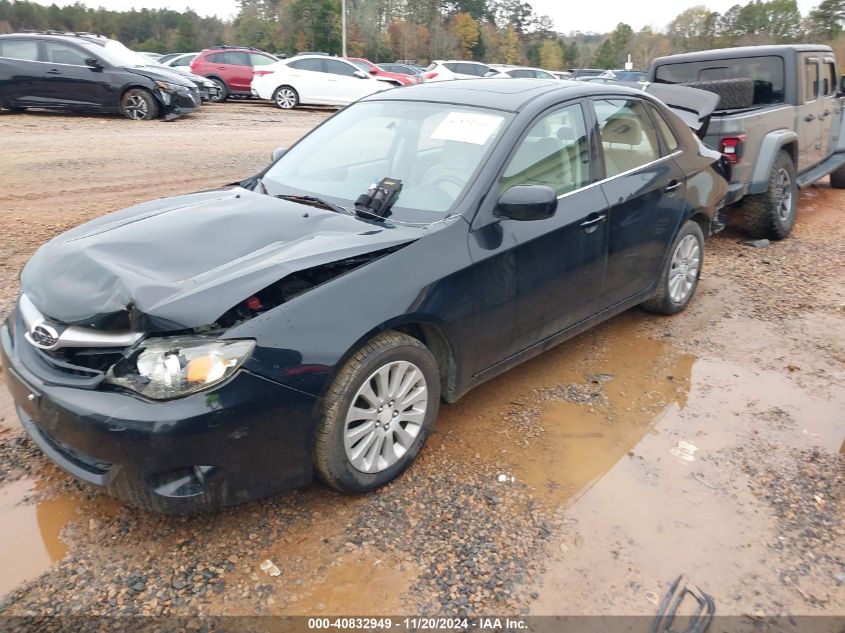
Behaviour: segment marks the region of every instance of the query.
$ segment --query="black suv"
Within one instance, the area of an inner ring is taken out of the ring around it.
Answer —
[[[201,102],[197,86],[188,79],[174,73],[144,66],[145,60],[119,42],[98,35],[49,31],[45,32],[0,35],[0,107],[16,111],[31,107],[118,112],[131,119],[142,120],[164,117],[169,119],[194,110]]]

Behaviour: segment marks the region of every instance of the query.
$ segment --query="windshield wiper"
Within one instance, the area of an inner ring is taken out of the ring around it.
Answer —
[[[314,196],[304,195],[283,194],[274,196],[277,198],[315,207],[323,208],[337,212],[352,215],[351,211],[340,205],[335,204]]]

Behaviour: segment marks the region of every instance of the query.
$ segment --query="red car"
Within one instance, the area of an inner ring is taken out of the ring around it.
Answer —
[[[191,64],[191,70],[194,74],[204,76],[216,83],[220,89],[219,97],[212,100],[220,102],[224,101],[230,96],[252,96],[251,85],[255,67],[268,65],[280,61],[277,57],[254,48],[247,48],[228,46],[219,46],[201,51]]]
[[[346,59],[362,70],[376,77],[383,77],[385,80],[398,86],[405,86],[417,84],[422,81],[420,77],[386,71],[368,60],[360,58],[355,58],[347,57]]]

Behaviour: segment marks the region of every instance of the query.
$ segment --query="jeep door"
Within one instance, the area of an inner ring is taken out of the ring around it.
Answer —
[[[804,171],[817,164],[822,160],[823,128],[823,113],[821,89],[821,76],[820,59],[817,54],[803,53],[798,55],[798,68],[800,89],[798,93],[802,104],[798,106],[798,115],[797,125],[799,141],[798,163],[797,168],[799,173]],[[828,143],[825,137],[824,144]]]

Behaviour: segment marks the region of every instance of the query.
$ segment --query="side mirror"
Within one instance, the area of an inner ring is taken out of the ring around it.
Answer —
[[[283,156],[289,150],[284,147],[280,147],[273,150],[271,156],[271,160],[274,162]]]
[[[555,213],[558,201],[556,192],[548,186],[540,185],[516,185],[505,191],[498,200],[494,213],[498,217],[521,221],[529,221],[546,219],[552,217]]]
[[[365,79],[369,78],[369,75],[360,70],[356,70],[355,72],[354,70],[354,76],[359,77],[357,78]]]
[[[369,72],[372,75],[374,75],[378,74],[378,70],[376,69],[370,69]]]
[[[85,58],[85,64],[89,67],[95,70],[103,70],[103,65],[98,59],[91,57]]]

